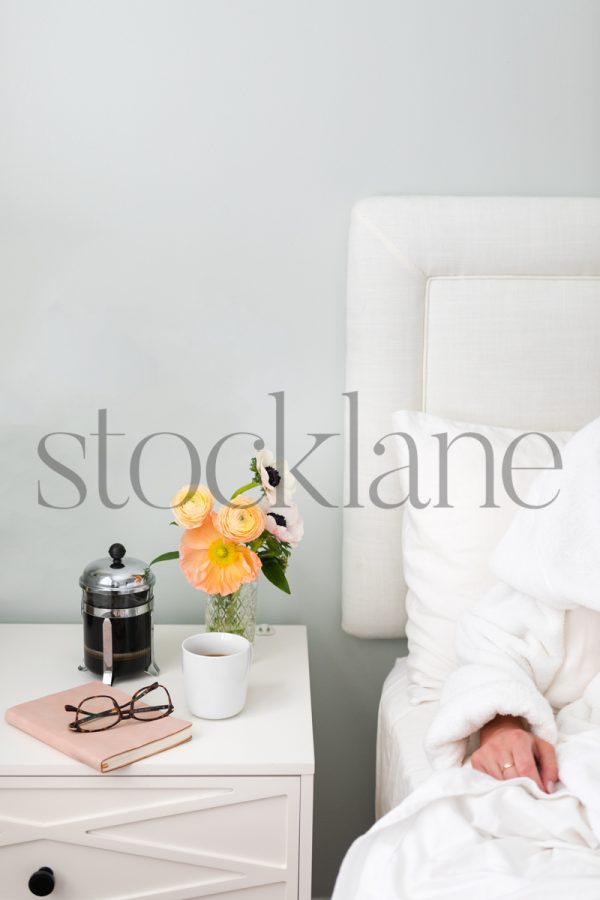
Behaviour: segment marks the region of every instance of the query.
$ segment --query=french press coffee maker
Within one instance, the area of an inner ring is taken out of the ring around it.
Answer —
[[[116,542],[109,549],[108,556],[94,561],[86,566],[79,580],[83,592],[81,606],[83,622],[83,664],[78,668],[101,675],[105,684],[112,684],[115,677],[130,675],[143,671],[150,675],[159,675],[159,669],[155,661],[152,618],[154,575],[143,561],[127,556],[125,546]]]

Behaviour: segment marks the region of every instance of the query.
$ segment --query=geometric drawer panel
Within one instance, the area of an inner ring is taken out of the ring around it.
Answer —
[[[183,798],[186,802],[195,804],[215,798],[224,799],[231,789],[181,789],[140,792],[138,788],[131,789],[121,788],[119,784],[109,788],[104,775],[103,790],[79,788],[75,790],[69,789],[41,788],[33,790],[9,789],[0,788],[0,815],[13,821],[42,825],[52,825],[88,817],[92,812],[94,816],[122,814],[126,815],[129,810],[141,808],[148,810],[154,808],[158,810]],[[48,779],[37,779],[43,785]]]
[[[287,812],[288,796],[279,796],[240,802],[231,802],[221,806],[176,813],[167,816],[91,830],[91,834],[102,835],[115,841],[116,847],[120,843],[134,843],[147,849],[167,846],[172,850],[178,850],[200,855],[207,854],[256,862],[267,865],[285,866],[289,843],[287,831]]]
[[[14,900],[32,897],[27,888],[28,877],[40,866],[51,866],[57,880],[52,900],[191,900],[202,897],[218,897],[222,900],[296,900],[298,893],[298,853],[300,806],[300,777],[95,777],[89,778],[24,778],[0,779],[0,850],[1,896]]]

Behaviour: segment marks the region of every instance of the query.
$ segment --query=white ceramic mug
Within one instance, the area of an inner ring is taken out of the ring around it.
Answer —
[[[252,661],[252,644],[244,637],[228,633],[212,632],[195,634],[185,639],[182,644],[182,658],[184,689],[188,707],[194,716],[210,719],[221,719],[234,716],[242,710],[246,702],[248,679]]]

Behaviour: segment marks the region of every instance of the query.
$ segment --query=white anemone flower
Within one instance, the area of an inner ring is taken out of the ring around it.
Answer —
[[[286,542],[295,547],[303,537],[304,531],[304,523],[298,508],[295,504],[281,507],[270,506],[267,500],[263,499],[260,504],[266,519],[266,528],[279,542]]]
[[[286,507],[291,505],[293,496],[296,489],[296,480],[292,475],[286,460],[280,464],[276,462],[274,454],[269,450],[260,450],[256,455],[256,465],[269,506],[273,508],[276,504]]]

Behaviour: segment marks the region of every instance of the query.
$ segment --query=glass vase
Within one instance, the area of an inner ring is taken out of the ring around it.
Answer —
[[[205,613],[205,624],[207,632],[223,632],[241,635],[252,643],[255,637],[256,623],[257,580],[239,586],[238,590],[228,595],[212,594],[207,595]]]

